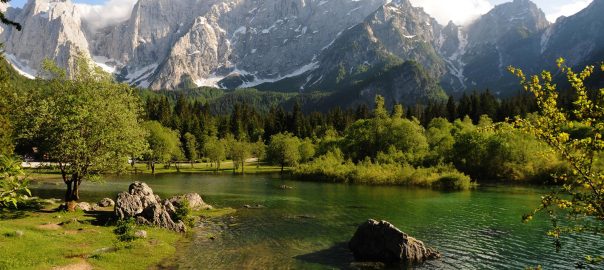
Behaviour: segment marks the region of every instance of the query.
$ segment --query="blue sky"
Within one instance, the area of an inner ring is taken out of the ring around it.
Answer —
[[[510,0],[457,0],[453,1],[449,0],[411,0],[414,5],[418,6],[422,6],[434,17],[444,24],[449,20],[453,20],[457,23],[462,23],[488,11],[494,5],[512,1]],[[590,3],[593,0],[533,0],[546,14],[549,20],[553,21],[558,17],[562,15],[571,15],[579,11]],[[73,2],[85,4],[102,5],[106,3],[113,6],[113,11],[118,5],[120,9],[127,9],[137,0],[72,0]],[[28,1],[26,0],[11,0],[11,6],[21,7]],[[127,10],[123,10],[119,13],[127,13]]]
[[[97,4],[101,4],[105,2],[104,0],[76,0],[72,2],[78,3]],[[12,0],[11,3],[12,6],[16,6],[20,7],[24,5],[27,1],[28,0]]]

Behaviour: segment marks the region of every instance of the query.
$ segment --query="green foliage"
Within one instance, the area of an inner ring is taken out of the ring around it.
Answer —
[[[218,139],[214,137],[208,137],[203,141],[205,141],[203,151],[206,157],[210,159],[210,161],[216,164],[216,171],[220,169],[220,164],[226,157],[226,152],[225,145],[224,141]]]
[[[536,212],[547,212],[550,217],[554,227],[547,234],[554,238],[557,249],[561,246],[560,239],[561,235],[567,233],[590,232],[601,235],[604,218],[604,171],[596,166],[598,157],[604,148],[604,89],[593,91],[588,90],[584,83],[594,72],[595,66],[588,66],[578,73],[566,66],[564,59],[559,59],[557,63],[561,73],[565,75],[574,93],[575,98],[572,109],[568,110],[563,109],[560,105],[559,91],[553,82],[552,75],[549,71],[544,71],[539,75],[526,77],[522,70],[510,66],[509,71],[519,78],[524,89],[535,96],[540,111],[530,118],[516,119],[516,125],[520,128],[548,145],[567,162],[571,169],[569,172],[556,175],[556,179],[562,186],[557,190],[548,195],[542,197],[542,203],[533,213],[525,215],[524,220],[529,221]],[[573,129],[576,125],[589,130],[583,132],[586,136],[572,137],[567,129]],[[600,68],[604,72],[604,64]],[[561,222],[561,218],[568,222]]]
[[[376,160],[379,153],[392,153],[403,152],[400,161],[415,164],[421,162],[428,151],[428,145],[423,128],[418,122],[402,118],[398,114],[390,118],[385,108],[383,97],[377,96],[376,101],[375,117],[371,119],[357,121],[345,132],[343,143],[346,155],[356,161],[362,160],[366,157]]]
[[[289,133],[280,133],[275,135],[271,136],[270,144],[268,145],[267,154],[268,159],[275,164],[279,164],[282,168],[285,166],[297,166],[301,159],[300,146],[301,143],[299,138],[296,137]]]
[[[31,193],[27,186],[28,182],[24,177],[23,171],[21,167],[21,161],[15,158],[0,154],[0,208],[7,207],[12,207],[17,208],[18,204],[24,201]]]
[[[153,121],[149,121],[142,124],[147,132],[147,142],[150,148],[144,153],[144,158],[149,161],[160,163],[167,163],[175,157],[182,156],[181,145],[178,133],[177,132],[163,126],[159,122]]]
[[[186,156],[189,161],[194,161],[198,158],[197,147],[197,140],[195,136],[193,134],[189,133],[185,133],[184,137],[185,143],[184,145],[185,147]]]
[[[410,185],[448,189],[467,189],[471,187],[470,178],[451,167],[445,166],[439,166],[428,168],[415,168],[407,164],[397,163],[377,164],[368,159],[356,164],[349,160],[345,160],[342,153],[336,150],[321,156],[310,162],[305,163],[294,169],[293,174],[301,179],[313,179],[347,183],[382,185]]]
[[[531,181],[540,183],[548,182],[549,176],[552,172],[564,170],[564,166],[558,159],[553,151],[546,145],[504,123],[493,126],[491,120],[483,117],[478,126],[474,127],[469,124],[458,123],[452,148],[448,158],[459,170],[472,176],[473,179],[484,181]]]
[[[115,172],[124,169],[130,157],[139,155],[145,147],[144,139],[145,133],[139,124],[142,108],[138,98],[129,86],[115,83],[109,75],[93,65],[81,55],[77,60],[69,79],[64,72],[49,61],[45,63],[46,76],[50,76],[49,88],[32,92],[26,108],[30,123],[23,135],[38,143],[39,150],[48,154],[50,159],[58,163],[65,182],[68,186],[66,200],[74,201],[79,199],[78,188],[83,179],[106,172]]]
[[[252,157],[253,145],[247,142],[243,141],[234,141],[229,143],[230,147],[230,156],[233,161],[234,165],[234,172],[241,166],[242,173],[245,173],[245,161]]]
[[[316,148],[312,141],[308,138],[301,140],[299,147],[300,157],[300,161],[303,162],[307,162],[313,159],[316,153]]]
[[[122,242],[130,242],[136,240],[137,238],[135,234],[137,226],[135,221],[132,217],[127,219],[121,220],[118,221],[116,226],[114,230],[114,232],[116,235],[118,240]]]
[[[183,221],[184,224],[190,228],[195,226],[195,219],[192,215],[192,210],[189,204],[189,200],[182,200],[182,201],[176,209],[174,216],[175,216],[175,220],[179,221],[177,220]]]

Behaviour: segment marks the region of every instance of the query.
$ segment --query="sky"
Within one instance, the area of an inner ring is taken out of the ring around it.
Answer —
[[[481,15],[487,12],[495,5],[510,1],[512,0],[410,0],[416,6],[422,6],[428,13],[434,17],[442,24],[446,24],[449,20],[453,20],[457,24],[464,24]],[[79,4],[83,11],[83,16],[90,21],[95,22],[99,26],[104,26],[116,21],[127,18],[136,0],[71,0]],[[533,0],[545,13],[549,21],[554,22],[560,16],[568,16],[574,14],[587,6],[593,0]],[[28,0],[11,0],[11,6],[22,7]]]

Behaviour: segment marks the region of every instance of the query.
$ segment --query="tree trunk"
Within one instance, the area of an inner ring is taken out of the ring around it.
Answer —
[[[241,166],[242,168],[242,175],[246,174],[245,173],[244,169],[245,165],[245,160],[242,160]]]
[[[194,167],[194,161],[192,160],[190,161],[191,167],[192,170]]]
[[[81,183],[81,180],[77,174],[74,174],[69,181],[65,181],[67,188],[65,195],[65,208],[66,210],[71,212],[75,211],[76,205],[77,207],[77,202],[79,199],[79,187]]]
[[[152,160],[150,163],[151,171],[152,169],[152,174],[155,174],[155,164]]]
[[[284,163],[281,163],[281,170],[280,174],[283,175],[284,169]]]

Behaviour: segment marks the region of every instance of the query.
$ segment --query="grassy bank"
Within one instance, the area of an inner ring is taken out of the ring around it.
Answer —
[[[438,166],[426,168],[416,168],[410,165],[398,164],[377,164],[370,161],[366,161],[355,164],[350,161],[344,161],[341,156],[333,153],[329,153],[318,158],[311,162],[303,164],[293,170],[293,174],[297,179],[361,184],[380,185],[405,185],[444,189],[470,189],[472,185],[470,177],[458,171],[454,168],[450,166]]]
[[[54,211],[58,204],[46,201],[37,207],[18,210],[0,210],[0,269],[124,269],[125,265],[129,269],[143,269],[169,267],[170,259],[176,251],[176,244],[184,235],[162,229],[140,226],[136,228],[147,231],[148,237],[125,244],[118,241],[113,231],[116,227],[111,223],[112,208],[104,208],[97,211],[86,212],[79,211],[71,213]],[[217,210],[199,211],[194,214],[210,217],[214,217],[232,213],[232,209],[219,209]]]

